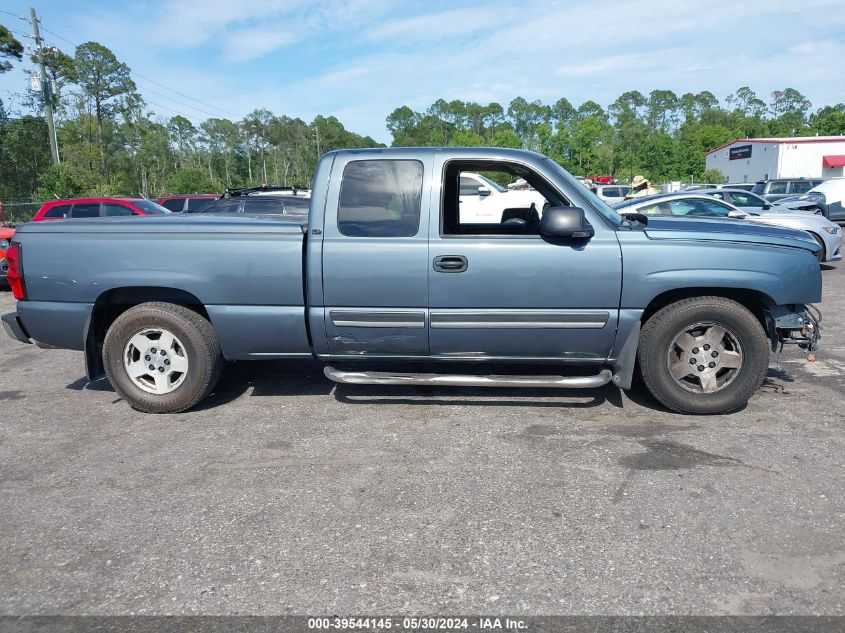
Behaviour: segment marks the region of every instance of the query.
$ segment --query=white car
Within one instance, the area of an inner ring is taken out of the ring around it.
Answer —
[[[705,194],[681,192],[673,194],[658,194],[617,204],[613,208],[622,215],[631,214],[639,214],[647,216],[680,216],[694,218],[722,218],[739,219],[807,231],[822,247],[817,256],[820,262],[828,262],[841,260],[841,230],[839,226],[822,216],[804,212],[779,211],[775,209],[759,212],[747,212],[739,210],[734,206]]]
[[[837,177],[825,181],[810,189],[807,193],[797,196],[783,198],[776,203],[778,208],[799,211],[808,211],[821,214],[831,220],[840,221],[845,221],[845,178]]]
[[[507,189],[480,174],[472,172],[462,172],[460,176],[459,200],[460,206],[460,223],[465,224],[492,223],[497,224],[503,222],[503,214],[506,209],[523,209],[528,208],[533,204],[541,216],[546,201],[545,197],[534,189]]]

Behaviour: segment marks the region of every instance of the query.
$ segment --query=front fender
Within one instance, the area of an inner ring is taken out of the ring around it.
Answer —
[[[692,288],[727,289],[756,292],[767,305],[809,304],[821,301],[822,281],[817,260],[809,250],[753,243],[686,240],[650,240],[641,232],[618,232],[622,247],[624,264],[621,308],[644,308],[662,293]]]

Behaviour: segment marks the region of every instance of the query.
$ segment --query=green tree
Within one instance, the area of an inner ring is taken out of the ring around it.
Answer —
[[[202,169],[195,167],[184,167],[166,175],[164,183],[165,189],[168,193],[179,193],[183,194],[192,193],[206,193],[214,190],[214,186],[206,174]]]
[[[13,35],[8,28],[0,24],[0,73],[8,72],[12,67],[12,63],[8,61],[9,58],[21,61],[23,53],[23,45]]]
[[[725,178],[723,173],[719,169],[713,168],[709,168],[711,169],[706,169],[702,172],[701,177],[702,182],[706,183],[710,183],[719,184],[725,182]]]
[[[103,45],[93,42],[86,42],[76,48],[74,60],[76,82],[94,113],[100,158],[100,168],[104,183],[109,184],[109,172],[104,127],[105,121],[112,121],[123,104],[124,100],[137,90],[130,76],[130,69],[126,64],[119,62],[111,51]]]

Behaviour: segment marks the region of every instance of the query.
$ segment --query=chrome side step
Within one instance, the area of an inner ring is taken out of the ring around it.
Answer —
[[[324,369],[325,376],[335,382],[349,384],[414,385],[441,386],[486,387],[543,388],[595,388],[611,383],[612,371],[604,368],[597,375],[568,377],[563,376],[477,375],[460,375],[392,372],[356,372],[339,370],[327,365]]]

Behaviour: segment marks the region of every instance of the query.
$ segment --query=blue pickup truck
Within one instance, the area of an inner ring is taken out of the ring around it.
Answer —
[[[156,413],[181,412],[200,402],[214,388],[225,360],[316,358],[325,363],[325,376],[343,383],[561,388],[594,388],[610,383],[628,390],[637,368],[647,389],[665,406],[682,413],[721,414],[742,407],[765,379],[770,350],[787,341],[813,350],[819,334],[815,310],[808,306],[822,297],[816,242],[802,231],[705,218],[622,218],[547,157],[532,152],[486,148],[339,150],[325,154],[316,168],[309,217],[286,219],[205,215],[60,221],[26,224],[17,231],[9,255],[9,280],[18,301],[16,312],[2,317],[6,333],[23,342],[84,351],[89,379],[107,376],[116,391],[135,409]],[[490,223],[462,221],[461,203],[484,190],[461,191],[461,174],[473,173],[503,184],[522,178],[542,196],[541,207],[522,196],[500,195],[501,217]]]

